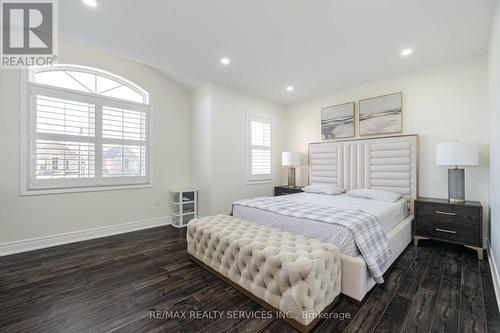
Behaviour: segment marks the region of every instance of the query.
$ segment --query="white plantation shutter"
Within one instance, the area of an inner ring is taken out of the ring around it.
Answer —
[[[102,159],[102,173],[103,177],[146,177],[146,121],[147,115],[145,111],[138,111],[104,106],[102,110],[102,134],[103,138]]]
[[[35,159],[36,167],[36,179],[80,178],[78,179],[91,178],[95,177],[94,162],[94,144],[83,142],[59,141],[44,140],[36,139],[36,155]]]
[[[98,72],[91,74],[87,73],[55,70],[52,76],[50,71],[32,74],[30,85],[30,129],[28,190],[97,186],[139,184],[148,183],[148,104],[136,102],[140,97],[147,101],[147,96],[135,91],[131,94],[135,86],[127,87],[125,81],[100,78]],[[114,86],[103,91],[99,91],[108,80]],[[123,100],[116,97],[120,91],[129,96]],[[106,95],[113,89],[115,97]],[[63,74],[64,80],[57,80]]]
[[[96,122],[95,118],[96,112],[95,104],[75,94],[69,93],[64,95],[36,87],[32,87],[32,105],[33,117],[32,142],[32,175],[30,183],[32,187],[63,187],[70,182],[75,186],[83,186],[93,184],[95,176],[95,128]]]
[[[53,98],[40,94],[36,96],[36,127],[37,133],[46,133],[70,135],[85,136],[94,136],[95,130],[95,106],[92,104],[79,102],[68,99]]]
[[[95,105],[71,100],[51,97],[37,94],[35,98],[36,119],[35,146],[35,179],[53,179],[76,178],[82,179],[94,177],[94,149],[95,117]]]
[[[252,115],[248,115],[248,141],[249,139],[248,150],[248,179],[251,182],[266,181],[272,180],[273,173],[272,170],[272,119],[265,117]]]
[[[145,141],[146,137],[146,114],[145,112],[129,110],[104,106],[102,113],[102,134],[103,138],[110,138],[130,140]]]

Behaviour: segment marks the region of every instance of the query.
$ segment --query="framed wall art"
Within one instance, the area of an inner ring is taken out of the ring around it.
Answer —
[[[355,133],[354,121],[355,105],[354,101],[349,103],[326,107],[321,109],[321,123],[322,139],[326,140],[331,139],[349,138],[354,137]]]
[[[403,132],[402,131],[402,92],[391,94],[360,100],[359,105],[359,133],[361,136]]]

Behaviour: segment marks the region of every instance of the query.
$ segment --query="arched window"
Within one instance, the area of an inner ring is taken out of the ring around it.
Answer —
[[[35,67],[30,70],[30,81],[40,84],[81,92],[104,97],[110,97],[128,101],[147,104],[148,102],[148,94],[141,88],[129,81],[113,74],[103,71],[88,67],[72,65],[56,65],[58,66]]]
[[[30,68],[28,81],[30,95],[29,114],[30,133],[28,155],[29,161],[28,190],[35,190],[97,187],[115,185],[135,185],[148,183],[149,137],[148,129],[149,117],[149,96],[147,92],[133,83],[114,74],[93,68],[69,65]],[[47,160],[51,162],[51,167],[47,167]]]

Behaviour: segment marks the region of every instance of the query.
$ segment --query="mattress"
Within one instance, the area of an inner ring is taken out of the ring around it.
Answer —
[[[358,256],[360,253],[355,242],[352,232],[348,229],[340,225],[327,224],[307,219],[283,215],[272,212],[250,207],[242,206],[235,204],[233,208],[233,215],[242,219],[265,225],[283,230],[336,245],[340,249],[342,253],[351,256]],[[403,199],[396,202],[389,202],[359,198],[355,198],[345,194],[335,196],[309,193],[298,193],[285,196],[287,200],[302,203],[307,203],[332,207],[341,209],[362,210],[377,217],[379,223],[386,234],[405,219],[408,215],[407,202]]]

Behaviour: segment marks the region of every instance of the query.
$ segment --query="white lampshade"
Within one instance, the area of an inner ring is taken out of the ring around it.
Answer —
[[[285,166],[297,166],[301,165],[301,156],[299,152],[295,152],[291,151],[293,152],[282,152],[282,165]]]
[[[441,143],[437,145],[436,152],[436,165],[455,166],[475,166],[479,165],[479,146],[477,143],[467,142],[455,142],[451,143]]]

